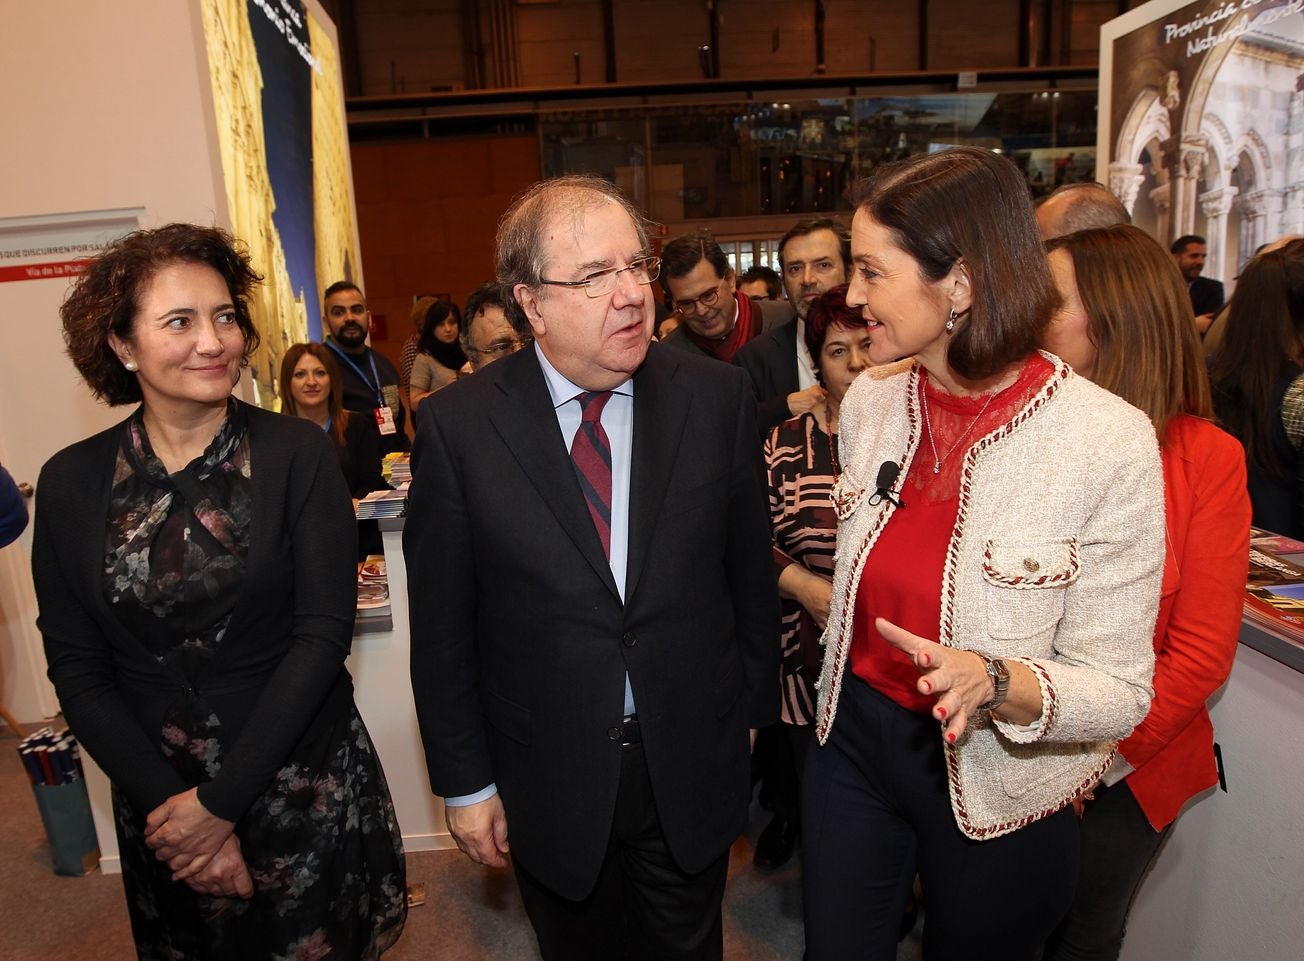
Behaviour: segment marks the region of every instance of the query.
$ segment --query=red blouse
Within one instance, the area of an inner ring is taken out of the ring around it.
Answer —
[[[953,396],[932,385],[925,371],[921,377],[920,407],[928,412],[922,438],[904,482],[901,497],[903,504],[888,520],[866,562],[856,591],[853,636],[849,659],[852,672],[904,708],[922,713],[929,713],[937,698],[917,692],[919,673],[910,658],[884,640],[873,624],[879,616],[915,634],[934,640],[939,636],[941,593],[945,557],[957,519],[960,476],[965,454],[981,438],[1009,422],[1047,382],[1055,368],[1039,353],[1026,360],[1015,382],[997,393],[968,397]],[[935,461],[940,459],[940,469],[934,473]]]

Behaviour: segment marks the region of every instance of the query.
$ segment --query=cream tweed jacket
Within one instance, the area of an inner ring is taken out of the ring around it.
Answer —
[[[1163,475],[1155,433],[1146,415],[1072,371],[1060,358],[1046,354],[1056,369],[1046,384],[1008,423],[972,443],[962,465],[957,518],[944,563],[937,641],[946,646],[982,651],[1027,665],[1041,685],[1042,715],[1023,727],[986,715],[976,716],[955,745],[944,744],[952,809],[962,833],[976,839],[996,838],[1056,811],[1091,788],[1110,764],[1117,744],[1145,717],[1152,694],[1153,640],[1165,554]],[[839,442],[843,470],[832,492],[839,519],[834,582],[817,711],[817,740],[825,744],[835,719],[851,641],[857,584],[878,536],[898,508],[874,494],[878,469],[885,460],[899,463],[905,477],[922,439],[922,422],[918,404],[919,367],[908,361],[868,371],[856,381],[841,404]]]

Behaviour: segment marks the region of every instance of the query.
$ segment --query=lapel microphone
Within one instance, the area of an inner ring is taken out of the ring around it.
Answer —
[[[884,500],[899,508],[904,508],[904,502],[892,496],[891,489],[898,479],[901,472],[900,465],[892,461],[884,461],[879,468],[876,480],[876,491],[869,501],[872,506],[876,506]]]

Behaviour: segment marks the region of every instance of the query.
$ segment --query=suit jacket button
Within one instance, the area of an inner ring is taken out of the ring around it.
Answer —
[[[608,739],[614,742],[618,742],[622,740],[622,732],[620,727],[612,727],[607,730]]]
[[[625,647],[630,648],[634,647],[637,643],[637,636],[632,632],[626,632],[622,637],[622,642]]]

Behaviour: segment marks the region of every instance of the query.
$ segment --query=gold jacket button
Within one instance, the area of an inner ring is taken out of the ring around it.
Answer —
[[[1022,563],[1023,568],[1030,573],[1037,573],[1040,569],[1040,564],[1034,558],[1025,558]]]

